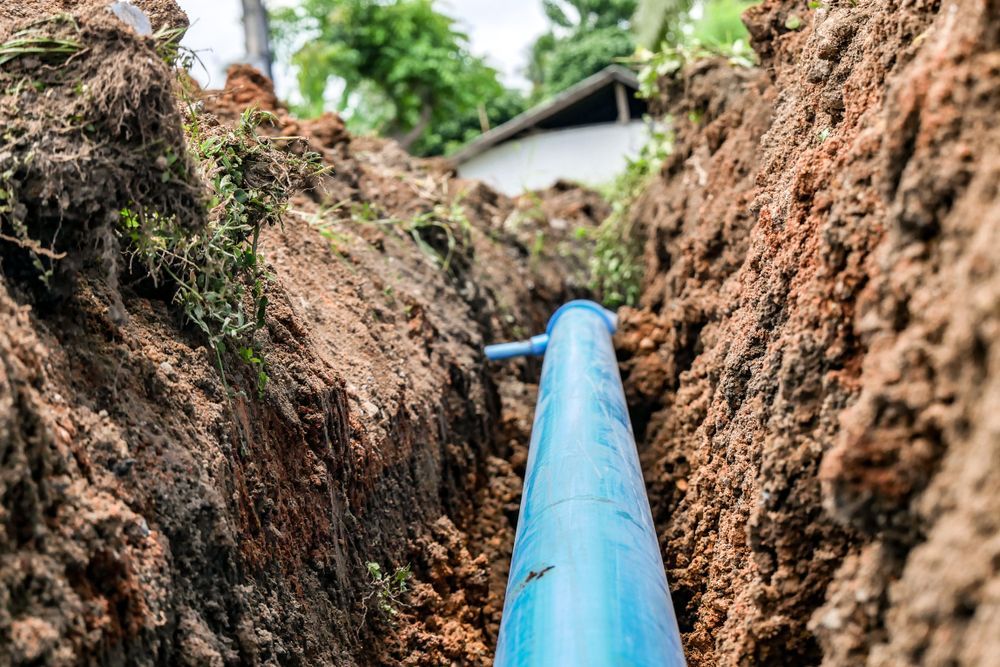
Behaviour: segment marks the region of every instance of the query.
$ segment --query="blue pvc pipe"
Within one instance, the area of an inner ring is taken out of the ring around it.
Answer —
[[[575,301],[560,308],[550,322],[515,543],[495,662],[500,667],[685,665],[685,661],[639,463],[611,337],[615,327],[614,315],[591,301]]]
[[[501,360],[521,356],[535,356],[544,354],[549,338],[547,334],[542,334],[525,341],[504,343],[486,346],[485,351],[487,358],[494,360]]]

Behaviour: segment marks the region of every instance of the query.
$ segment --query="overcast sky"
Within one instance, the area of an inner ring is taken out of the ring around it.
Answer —
[[[540,0],[438,0],[437,4],[441,10],[457,19],[462,27],[470,36],[473,52],[487,58],[491,65],[500,71],[507,85],[526,89],[527,83],[523,76],[527,49],[547,26]],[[204,84],[217,88],[224,83],[226,66],[243,58],[244,44],[241,22],[241,0],[178,0],[181,7],[187,12],[192,24],[183,43],[198,52],[207,72],[196,65],[196,77]],[[280,70],[276,75],[279,93],[288,96],[291,82],[283,81]]]

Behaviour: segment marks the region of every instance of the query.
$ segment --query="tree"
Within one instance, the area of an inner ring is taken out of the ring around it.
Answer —
[[[482,133],[484,129],[480,109],[468,110],[465,114],[437,122],[411,146],[410,152],[420,156],[441,155],[453,152]],[[483,106],[488,127],[492,128],[505,122],[524,111],[527,105],[524,95],[515,90],[504,89],[499,95],[488,100]]]
[[[555,94],[614,63],[618,59],[632,55],[635,46],[628,25],[637,5],[637,0],[542,0],[551,28],[536,41],[530,52],[527,75],[534,85],[533,96],[535,100]]]
[[[469,122],[478,129],[479,106],[486,106],[488,117],[492,101],[505,98],[506,92],[494,70],[469,52],[468,37],[456,29],[454,20],[436,11],[431,0],[303,0],[298,6],[272,12],[272,19],[280,44],[293,51],[292,63],[298,67],[298,83],[304,102],[302,112],[316,116],[324,110],[332,84],[339,81],[343,87],[338,106],[355,128],[376,131],[399,140],[404,148],[428,152],[443,148],[453,137],[433,137],[433,128],[452,126],[453,132],[464,134]],[[465,120],[464,127],[456,119]]]
[[[570,38],[561,41],[546,57],[547,69],[543,84],[543,90],[546,95],[555,94],[600,71],[621,58],[625,58],[633,54],[635,45],[629,31],[616,27],[606,27],[583,32]]]
[[[627,28],[630,20],[637,7],[637,0],[543,0],[543,5],[546,15],[553,24],[576,32],[611,27]]]

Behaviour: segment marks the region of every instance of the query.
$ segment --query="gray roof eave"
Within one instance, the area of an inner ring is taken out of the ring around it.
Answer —
[[[534,126],[555,114],[592,95],[611,84],[620,83],[633,90],[638,90],[639,84],[636,75],[621,65],[612,65],[572,86],[553,98],[524,112],[507,122],[481,135],[450,157],[449,161],[454,165],[460,165],[496,145]]]

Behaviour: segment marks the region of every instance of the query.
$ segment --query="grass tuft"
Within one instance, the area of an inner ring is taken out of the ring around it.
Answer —
[[[318,155],[297,158],[275,149],[270,139],[257,134],[257,127],[272,115],[251,108],[244,113],[235,129],[204,128],[193,114],[186,128],[194,156],[210,186],[209,219],[204,228],[190,231],[175,217],[140,208],[124,208],[120,213],[119,233],[125,240],[131,260],[140,263],[155,284],[166,280],[176,287],[174,299],[189,320],[207,336],[222,371],[222,357],[230,347],[257,373],[258,392],[262,392],[267,380],[263,361],[252,346],[251,335],[264,325],[267,306],[266,287],[270,277],[258,247],[262,227],[280,224],[287,205],[287,197],[320,169]]]
[[[10,39],[0,45],[0,67],[19,58],[33,56],[37,58],[46,65],[57,65],[83,50],[82,44],[76,40],[56,38],[43,33],[39,28],[46,23],[70,23],[79,30],[74,19],[69,15],[64,14],[54,16],[31,24],[26,28],[13,34]]]

